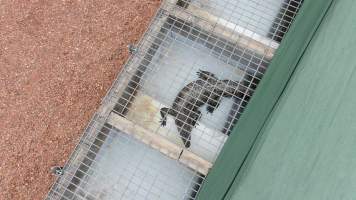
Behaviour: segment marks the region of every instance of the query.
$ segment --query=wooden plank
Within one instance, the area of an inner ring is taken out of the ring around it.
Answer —
[[[174,4],[175,0],[167,0],[162,4],[162,8],[168,11],[172,15],[178,18],[203,28],[207,31],[213,33],[218,36],[231,42],[235,43],[237,42],[240,46],[251,50],[269,59],[273,57],[275,50],[279,47],[279,43],[276,42],[271,39],[256,33],[231,22],[220,17],[218,17],[201,8],[192,5],[185,9],[177,6]]]
[[[207,175],[213,164],[205,160],[193,153],[187,150],[183,150],[183,151],[179,159],[180,162],[190,168],[194,169],[200,173],[206,175]]]
[[[180,162],[184,165],[202,174],[206,175],[211,167],[212,167],[212,163],[209,162],[195,154],[189,151],[170,141],[163,136],[159,134],[154,133],[126,119],[112,112],[107,119],[107,123],[122,131],[127,134],[134,136],[137,139],[155,149],[159,151],[165,155]]]
[[[150,131],[114,113],[111,113],[107,121],[109,124],[122,131],[127,134],[133,135],[135,138],[139,140],[166,155],[171,158],[176,159],[178,160],[180,155],[182,151],[182,148],[166,139],[163,137],[157,134],[155,134]]]

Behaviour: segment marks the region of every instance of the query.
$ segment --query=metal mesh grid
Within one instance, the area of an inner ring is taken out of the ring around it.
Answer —
[[[286,32],[300,7],[302,0],[179,0],[177,2],[173,0],[169,2],[188,9],[192,13],[199,11],[204,15],[199,16],[208,20],[212,18],[218,23],[225,23],[226,26],[233,25],[232,29],[245,29],[245,31],[251,31],[255,34],[266,36],[280,42]]]
[[[89,124],[81,140],[64,168],[64,174],[55,182],[46,199],[59,199],[63,200],[80,199],[90,200],[103,199],[194,199],[205,177],[218,155],[227,138],[243,111],[266,70],[281,39],[287,30],[301,4],[300,0],[267,0],[196,0],[178,1],[168,0],[163,2],[150,26],[103,101],[100,108]]]

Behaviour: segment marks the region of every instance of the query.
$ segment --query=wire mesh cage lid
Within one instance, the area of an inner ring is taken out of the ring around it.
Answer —
[[[59,176],[49,193],[47,199],[153,199],[195,199],[200,187],[232,130],[238,120],[266,70],[273,55],[302,2],[295,0],[250,0],[165,0],[162,4],[144,36],[138,44],[129,46],[129,50],[132,54],[103,101],[101,106],[88,125],[78,145],[64,168],[53,169]]]

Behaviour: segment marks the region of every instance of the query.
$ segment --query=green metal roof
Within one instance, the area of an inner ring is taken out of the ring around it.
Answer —
[[[298,18],[272,63],[270,68],[256,94],[229,140],[199,195],[199,199],[209,200],[225,199],[262,200],[293,200],[356,199],[356,111],[356,77],[355,73],[356,65],[356,2],[351,0],[339,1],[318,1],[305,1]]]
[[[297,67],[297,68],[273,113],[263,129],[262,136],[257,145],[249,163],[243,171],[237,187],[235,188],[231,199],[266,200],[288,199],[293,200],[356,199],[356,95],[355,91],[356,85],[356,19],[356,2],[351,0],[337,1],[329,10],[327,15]]]

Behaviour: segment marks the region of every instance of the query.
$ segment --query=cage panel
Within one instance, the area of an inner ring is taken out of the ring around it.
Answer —
[[[168,0],[163,3],[142,39],[132,50],[132,55],[104,99],[98,111],[89,124],[81,140],[64,168],[64,174],[57,179],[46,199],[83,199],[87,200],[102,199],[165,199],[190,200],[194,199],[228,137],[244,110],[267,69],[274,52],[279,46],[276,31],[280,31],[283,36],[300,5],[299,1],[270,0],[265,2],[257,0],[250,1],[240,0],[202,0],[180,1]],[[235,9],[240,12],[231,12]]]

